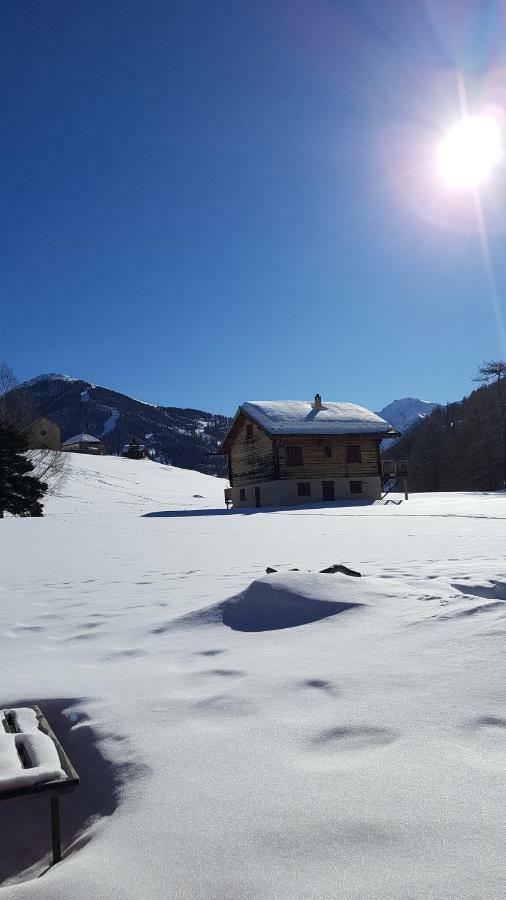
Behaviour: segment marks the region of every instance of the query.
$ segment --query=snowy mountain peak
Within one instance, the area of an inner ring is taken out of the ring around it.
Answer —
[[[433,410],[441,406],[440,403],[421,400],[416,398],[408,397],[391,402],[380,411],[377,414],[395,427],[399,432],[403,433],[430,414]]]
[[[75,383],[79,381],[79,379],[68,375],[57,373],[46,373],[37,376],[30,380],[22,383],[19,387],[25,388],[44,382],[56,382],[58,381],[70,383]]]

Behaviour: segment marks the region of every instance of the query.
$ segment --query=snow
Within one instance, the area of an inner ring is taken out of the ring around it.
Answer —
[[[284,434],[378,434],[390,431],[389,423],[372,412],[356,404],[323,401],[321,409],[316,409],[313,404],[307,401],[248,401],[242,404],[241,409],[271,434],[277,435]]]
[[[0,791],[26,787],[43,782],[66,778],[66,774],[61,768],[57,751],[55,745],[49,736],[37,730],[30,715],[34,711],[27,709],[16,710],[17,725],[24,723],[29,726],[24,733],[0,733]],[[20,750],[29,761],[30,765],[24,769],[21,759]],[[3,717],[7,711],[3,710],[0,715]]]
[[[346,577],[338,583],[343,599],[336,599],[336,581],[320,574],[308,574],[290,572],[285,574],[274,574],[255,580],[241,593],[221,603],[193,612],[174,621],[166,630],[183,626],[196,626],[213,622],[220,622],[236,631],[252,632],[267,631],[289,628],[319,620],[362,605],[362,594],[349,584]],[[350,602],[350,595],[355,593],[360,599]]]
[[[105,421],[101,435],[101,438],[110,433],[116,426],[116,424],[120,416],[120,410],[117,408],[110,408],[111,416]]]
[[[48,381],[60,381],[70,383],[74,383],[80,380],[74,377],[63,374],[55,373],[48,373],[39,375],[28,381],[23,382],[19,387],[28,387],[36,385],[38,383]]]
[[[90,398],[89,391],[87,390],[83,390],[80,395],[81,399],[81,402],[89,402]]]
[[[504,557],[506,494],[417,494],[399,505],[312,505],[284,510],[224,510],[222,480],[145,460],[69,455],[70,478],[40,519],[3,519],[0,617],[3,706],[18,708],[37,701],[51,724],[66,729],[62,743],[81,776],[81,786],[61,803],[65,847],[72,846],[63,862],[47,871],[48,837],[45,817],[37,833],[29,801],[0,808],[1,871],[10,875],[4,898],[52,900],[185,898],[347,898],[493,898],[503,896],[504,749],[506,729],[503,701],[506,568]],[[331,563],[343,563],[362,573],[361,578],[319,573]]]
[[[81,433],[73,436],[69,438],[63,442],[62,446],[67,446],[72,445],[76,443],[99,443],[99,438],[89,434],[85,433]]]
[[[22,732],[38,731],[38,720],[35,711],[30,708],[14,708],[16,709],[0,710],[0,721],[2,723],[7,713],[10,716],[14,723],[17,731]]]
[[[409,397],[394,401],[383,408],[377,415],[383,417],[393,425],[399,432],[403,433],[416,423],[422,420],[435,409],[441,407],[440,403],[425,401]]]

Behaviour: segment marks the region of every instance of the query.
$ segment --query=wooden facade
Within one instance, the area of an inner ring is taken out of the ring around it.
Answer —
[[[228,454],[229,478],[234,506],[271,506],[324,501],[353,497],[357,499],[377,499],[381,494],[381,472],[380,443],[390,426],[382,422],[375,433],[355,433],[347,434],[317,431],[308,433],[271,433],[244,410],[240,408],[222,445],[222,452]],[[382,431],[381,424],[387,426]]]
[[[235,424],[235,433],[229,444],[229,478],[231,486],[240,486],[279,479],[326,478],[353,478],[381,475],[379,448],[381,437],[331,435],[294,435],[278,437],[270,436],[257,424],[253,422],[242,412]],[[288,459],[290,448],[300,448],[302,464],[293,463]],[[350,447],[359,448],[360,461],[348,461],[354,455],[348,451]]]

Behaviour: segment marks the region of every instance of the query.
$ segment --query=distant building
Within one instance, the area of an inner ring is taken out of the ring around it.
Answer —
[[[57,450],[61,449],[61,432],[59,426],[52,420],[46,417],[40,417],[33,422],[22,431],[27,439],[29,448],[32,449],[52,449]]]
[[[313,401],[262,401],[246,402],[240,406],[219,451],[228,455],[230,482],[234,507],[281,506],[347,499],[378,499],[381,495],[381,476],[380,443],[386,437],[398,437],[396,430],[376,414],[355,404],[322,401],[318,393]]]
[[[150,458],[150,454],[148,445],[144,443],[140,443],[133,441],[124,445],[120,455],[130,459],[141,459]]]
[[[92,435],[85,433],[81,433],[70,438],[63,442],[62,447],[63,451],[71,452],[84,453],[96,455],[103,455],[107,452],[105,444],[98,438]]]

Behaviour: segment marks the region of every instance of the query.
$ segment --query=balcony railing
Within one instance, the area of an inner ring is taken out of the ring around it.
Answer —
[[[394,478],[407,475],[408,469],[408,460],[392,460],[384,459],[381,460],[382,476],[385,477]]]

